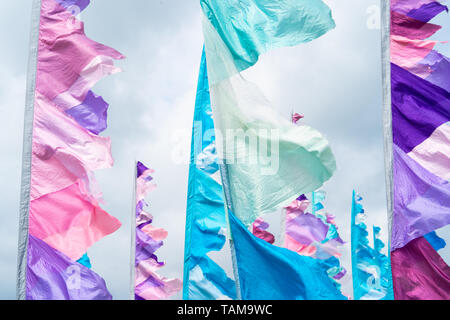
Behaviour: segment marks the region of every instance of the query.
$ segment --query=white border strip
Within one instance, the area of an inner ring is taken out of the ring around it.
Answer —
[[[135,159],[133,163],[134,164],[133,173],[133,184],[132,201],[131,222],[130,220],[131,230],[131,240],[130,261],[130,300],[135,300],[135,268],[136,246],[136,204],[137,206],[136,199],[137,175],[137,160]]]
[[[389,251],[390,249],[390,245],[392,225],[393,213],[393,145],[392,120],[391,91],[391,78],[390,55],[390,1],[381,0],[381,27],[382,71],[383,108],[384,147],[385,169],[386,191],[388,227],[389,229]]]
[[[17,272],[16,295],[18,300],[26,300],[26,281],[27,259],[29,224],[29,209],[30,199],[31,177],[32,141],[34,114],[34,110],[37,66],[41,5],[41,0],[33,0],[32,7],[31,22],[30,41],[28,67],[26,96],[24,122],[23,143],[22,169],[21,186],[20,210],[19,223],[18,246],[18,263]]]

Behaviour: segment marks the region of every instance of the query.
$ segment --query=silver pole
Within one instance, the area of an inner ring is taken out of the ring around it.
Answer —
[[[32,141],[34,114],[34,110],[37,66],[39,33],[40,22],[41,0],[33,0],[32,6],[30,40],[27,81],[24,122],[23,141],[22,169],[21,184],[20,207],[19,219],[18,242],[17,274],[16,291],[17,300],[26,300],[26,281],[27,259],[29,224],[29,208],[30,200],[31,178],[32,145]]]

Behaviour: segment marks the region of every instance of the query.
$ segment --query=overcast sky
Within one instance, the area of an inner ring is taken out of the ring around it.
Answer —
[[[104,277],[111,292],[116,299],[128,299],[129,273],[133,170],[134,161],[139,160],[157,171],[154,175],[158,188],[149,195],[150,211],[154,216],[154,225],[169,230],[169,237],[157,255],[168,264],[160,272],[165,275],[182,278],[184,245],[184,233],[190,140],[196,88],[202,45],[201,14],[198,0],[94,0],[82,15],[87,35],[122,52],[128,58],[118,63],[125,71],[101,81],[93,90],[110,103],[108,129],[102,134],[111,137],[115,168],[96,172],[106,201],[104,208],[123,223],[122,228],[94,245],[89,251],[94,270]],[[336,28],[312,43],[276,50],[263,56],[256,66],[244,72],[246,78],[260,86],[273,105],[288,118],[292,109],[306,116],[304,122],[322,132],[329,140],[337,161],[337,172],[323,188],[327,193],[326,209],[335,215],[343,240],[350,240],[351,193],[354,188],[363,196],[370,231],[373,223],[381,227],[385,243],[387,238],[382,125],[380,55],[380,32],[377,26],[377,0],[326,0],[333,12]],[[31,4],[30,0],[0,1],[0,117],[3,121],[0,131],[0,198],[2,206],[0,218],[0,299],[15,299],[15,287],[23,122]],[[447,16],[442,15],[434,22],[446,25],[446,30],[440,31],[432,38],[450,41],[450,24]],[[269,217],[275,236],[279,231],[276,214]],[[344,265],[350,271],[349,248],[344,249]],[[448,46],[441,45],[439,50],[450,57]],[[450,257],[449,247],[440,252],[446,259]],[[442,233],[448,241],[450,233],[445,229]]]

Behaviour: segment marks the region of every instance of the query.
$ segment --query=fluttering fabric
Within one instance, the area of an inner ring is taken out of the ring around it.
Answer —
[[[392,274],[394,282],[394,289],[395,299],[400,300],[450,300],[450,268],[447,264],[427,240],[422,236],[411,241],[405,246],[392,252],[391,260],[392,262]]]
[[[226,241],[226,235],[227,225],[224,206],[223,193],[215,144],[214,122],[212,116],[206,58],[203,50],[200,67],[194,114],[191,149],[186,218],[184,270],[183,287],[183,300],[203,300],[236,299],[236,288],[234,280],[227,276],[223,268],[209,257],[208,253],[214,251],[222,251]]]
[[[316,39],[335,27],[330,10],[321,0],[307,1],[281,0],[277,1],[249,0],[232,3],[214,0],[201,0],[204,15],[203,28],[211,94],[211,102],[216,132],[216,147],[227,197],[226,206],[230,216],[232,252],[235,256],[235,274],[239,276],[240,298],[245,299],[263,298],[268,299],[331,299],[344,298],[327,274],[328,266],[318,260],[301,256],[289,250],[276,247],[267,242],[252,235],[244,226],[249,227],[265,214],[287,205],[299,194],[314,191],[330,178],[335,169],[335,160],[327,141],[319,132],[307,126],[296,126],[276,112],[257,87],[243,79],[240,72],[255,64],[260,54],[275,48],[294,45]],[[315,281],[300,274],[300,269],[314,275]],[[310,292],[314,286],[315,293]]]
[[[271,244],[275,243],[275,236],[271,233],[268,231],[269,227],[269,223],[265,221],[261,218],[257,218],[259,219],[256,219],[252,226],[252,233],[257,237]]]
[[[152,225],[153,216],[143,209],[147,204],[144,199],[147,194],[157,186],[152,181],[153,179],[151,175],[154,171],[148,168],[142,163],[138,161],[137,166],[136,193],[136,226],[135,269],[135,278],[134,282],[135,288],[135,300],[160,300],[168,298],[182,289],[182,283],[179,279],[173,278],[167,278],[160,275],[156,272],[164,266],[164,262],[159,261],[155,253],[163,244],[163,240],[168,236],[168,232],[161,228],[157,228]]]
[[[433,249],[437,251],[443,248],[445,248],[446,244],[446,241],[438,236],[435,231],[425,235],[424,237],[430,244],[433,248]]]
[[[354,300],[394,300],[391,271],[391,267],[389,257],[382,253],[381,251],[385,245],[379,237],[381,228],[373,226],[374,243],[374,247],[370,247],[368,237],[367,225],[365,224],[366,214],[361,203],[362,198],[353,191],[352,200],[351,235],[352,271]]]
[[[340,288],[339,281],[346,275],[346,269],[342,267],[339,259],[341,256],[341,246],[345,243],[340,237],[334,220],[334,216],[325,211],[323,203],[326,194],[322,191],[312,192],[312,213],[307,212],[311,202],[304,194],[300,196],[285,208],[286,212],[286,216],[284,240],[284,247],[303,256],[308,256],[320,260],[328,266],[327,273],[332,280],[337,282],[337,287]]]
[[[89,39],[84,33],[84,24],[75,16],[88,6],[90,0],[41,0],[37,61],[36,83],[34,95],[34,115],[32,139],[31,185],[22,187],[30,189],[29,224],[28,247],[28,261],[26,275],[26,299],[112,299],[103,280],[89,269],[91,265],[86,253],[93,244],[120,227],[121,223],[102,209],[98,203],[103,200],[93,172],[99,169],[110,168],[113,164],[110,139],[97,135],[106,128],[106,110],[109,104],[90,90],[103,76],[121,71],[114,65],[113,60],[125,58],[118,51]],[[69,270],[75,270],[75,281]],[[72,281],[79,287],[74,289]]]
[[[331,11],[326,4],[319,0],[281,0],[276,1],[262,0],[244,0],[232,3],[214,0],[201,0],[200,2],[204,13],[224,43],[228,48],[238,72],[242,71],[252,66],[257,62],[260,55],[272,49],[289,46],[294,46],[300,43],[312,41],[336,26],[331,16]]]
[[[52,248],[43,241],[31,235],[30,234],[27,259],[27,281],[26,300],[110,300],[112,297],[108,291],[104,280],[98,275],[87,267],[79,263],[74,261],[57,250]]]
[[[343,300],[347,299],[340,293],[338,286],[327,276],[328,265],[319,260],[303,256],[284,248],[274,246],[263,240],[256,237],[248,231],[241,221],[230,212],[228,212],[230,226],[234,244],[242,298],[244,300]]]
[[[280,0],[276,1],[256,0],[246,0],[233,3],[215,0],[201,0],[204,15],[203,26],[211,93],[212,107],[217,135],[216,146],[218,157],[226,167],[233,210],[236,215],[246,226],[250,226],[258,217],[289,204],[297,195],[318,189],[335,171],[335,160],[327,141],[319,132],[309,126],[296,126],[278,114],[257,87],[244,79],[239,72],[255,64],[260,54],[272,49],[284,46],[291,46],[317,38],[333,28],[334,24],[330,10],[321,0]]]
[[[449,268],[436,251],[442,244],[434,232],[450,223],[450,159],[449,155],[450,127],[450,71],[448,58],[433,49],[437,41],[426,40],[441,28],[429,22],[433,17],[449,9],[438,1],[428,0],[397,0],[391,2],[391,82],[393,153],[393,214],[391,224],[391,260],[394,291],[396,299],[448,299]]]

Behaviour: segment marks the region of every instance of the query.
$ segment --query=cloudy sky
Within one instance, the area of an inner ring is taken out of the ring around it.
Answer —
[[[118,63],[125,72],[103,79],[93,90],[110,103],[108,130],[102,134],[111,137],[115,168],[96,172],[104,194],[105,209],[124,223],[120,230],[96,243],[89,252],[94,270],[105,278],[111,292],[116,299],[128,299],[129,289],[133,170],[134,160],[139,160],[156,170],[155,177],[158,188],[149,195],[150,211],[155,217],[154,224],[169,230],[169,237],[157,254],[168,264],[160,272],[165,275],[182,278],[184,243],[184,225],[188,172],[188,160],[196,85],[202,47],[201,12],[198,0],[94,0],[82,15],[87,35],[122,52],[128,58]],[[263,56],[256,66],[244,72],[245,77],[259,86],[279,112],[287,117],[294,110],[305,115],[304,122],[318,129],[328,138],[336,157],[338,169],[330,181],[325,184],[327,210],[336,215],[342,238],[350,240],[351,190],[356,189],[364,198],[363,204],[368,215],[367,223],[381,226],[386,240],[386,221],[382,123],[380,55],[380,31],[378,27],[378,0],[325,0],[332,9],[337,27],[321,38],[308,44],[276,50]],[[0,299],[15,299],[15,285],[23,123],[31,5],[31,0],[0,1],[0,118],[4,120],[0,130],[0,198],[2,205],[0,216]],[[443,15],[434,21],[446,25],[446,30],[438,32],[433,38],[450,41],[450,24]],[[279,231],[276,214],[269,217],[275,235]],[[350,269],[349,250],[348,246],[344,250],[345,266]],[[441,45],[440,50],[450,57],[448,46]],[[446,259],[450,257],[448,247],[441,252]],[[441,233],[449,239],[450,232],[445,230]]]

